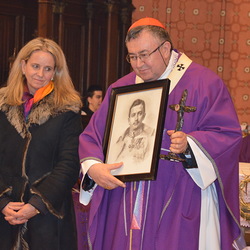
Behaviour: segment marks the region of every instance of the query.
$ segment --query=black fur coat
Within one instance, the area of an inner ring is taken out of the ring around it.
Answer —
[[[8,106],[0,96],[0,201],[7,198],[12,201],[23,201],[26,203],[35,195],[39,197],[46,206],[47,213],[41,213],[33,217],[25,224],[21,225],[11,226],[4,218],[3,214],[0,212],[0,248],[3,250],[18,249],[45,250],[69,250],[77,249],[77,244],[74,211],[71,193],[71,189],[76,181],[79,174],[78,137],[82,130],[81,121],[81,117],[77,106],[55,108],[53,104],[53,92],[34,105],[26,121],[23,114],[23,106]]]

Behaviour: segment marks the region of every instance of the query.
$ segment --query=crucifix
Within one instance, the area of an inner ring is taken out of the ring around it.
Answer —
[[[175,132],[177,131],[181,131],[183,126],[184,120],[184,113],[187,112],[187,113],[194,112],[196,111],[196,107],[188,106],[185,105],[188,93],[187,89],[185,89],[182,94],[182,96],[178,104],[169,105],[169,108],[177,112],[177,122],[175,130]],[[160,159],[168,160],[173,161],[184,161],[186,160],[179,157],[179,156],[172,152],[169,152],[168,155],[166,155],[160,154]]]

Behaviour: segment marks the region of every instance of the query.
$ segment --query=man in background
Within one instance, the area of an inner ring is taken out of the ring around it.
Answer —
[[[91,118],[95,111],[97,111],[100,106],[102,102],[103,96],[103,92],[101,87],[97,85],[91,85],[87,90],[86,96],[85,96],[83,101],[84,103],[84,105],[81,112],[83,128],[85,128],[88,124]]]
[[[87,115],[92,116],[95,111],[99,108],[102,102],[103,94],[102,88],[100,86],[96,85],[93,85],[88,88],[86,96],[85,95],[84,105],[82,109],[82,115]]]

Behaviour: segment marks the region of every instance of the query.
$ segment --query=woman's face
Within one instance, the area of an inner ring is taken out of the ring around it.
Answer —
[[[31,55],[29,59],[26,61],[22,60],[22,70],[25,75],[27,81],[27,85],[30,93],[34,95],[37,90],[43,87],[49,83],[53,77],[55,72],[55,61],[51,53],[42,51],[34,51]]]

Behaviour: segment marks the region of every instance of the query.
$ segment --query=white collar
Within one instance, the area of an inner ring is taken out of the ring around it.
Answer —
[[[166,79],[169,75],[173,69],[178,59],[178,53],[173,50],[172,50],[170,59],[168,65],[166,69],[160,77],[159,79]]]

